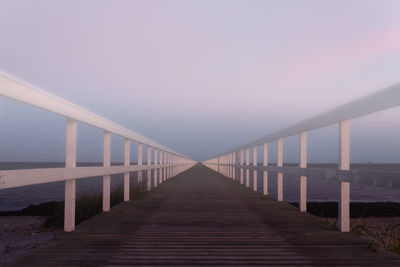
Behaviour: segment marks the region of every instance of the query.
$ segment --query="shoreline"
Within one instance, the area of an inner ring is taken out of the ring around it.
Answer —
[[[380,217],[400,217],[400,202],[350,202],[350,217],[353,218]],[[62,201],[52,201],[39,204],[34,204],[20,210],[0,211],[0,216],[39,216],[46,217],[53,216],[57,213],[63,212],[64,202]],[[326,218],[338,218],[338,202],[326,201],[328,202],[307,202],[307,212],[319,217]],[[298,202],[286,202],[289,204],[298,207]],[[115,204],[120,202],[121,200],[115,202]],[[101,196],[95,195],[96,198]]]
[[[350,202],[350,218],[356,218],[379,217],[400,217],[400,202]],[[318,217],[327,218],[338,218],[338,202],[328,201],[330,202],[307,202],[307,212],[312,214]],[[298,202],[287,202],[295,207],[299,206]]]

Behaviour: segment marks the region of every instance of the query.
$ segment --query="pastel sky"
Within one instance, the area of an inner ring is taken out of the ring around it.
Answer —
[[[240,1],[232,0],[106,1],[0,0],[0,69],[73,102],[197,160],[204,160],[226,150],[383,88],[400,82],[400,0],[320,0]],[[6,99],[0,99],[0,161],[62,161],[64,157],[65,119]],[[353,162],[400,162],[399,118],[400,112],[398,108],[352,121],[351,157]],[[337,162],[337,126],[332,126],[309,133],[309,162]],[[102,132],[80,125],[78,144],[78,161],[97,161],[102,159]],[[284,141],[284,161],[297,162],[297,136]],[[122,140],[114,137],[112,160],[122,161]]]

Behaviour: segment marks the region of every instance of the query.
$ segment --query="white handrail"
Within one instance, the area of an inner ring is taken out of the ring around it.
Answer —
[[[36,87],[18,79],[4,72],[0,71],[0,95],[55,113],[66,117],[95,127],[103,130],[147,145],[188,159],[188,157],[154,141],[151,140],[133,131],[127,129],[113,122],[102,117],[79,106],[67,101],[44,90]]]
[[[283,201],[283,174],[291,168],[283,168],[283,138],[296,135],[299,135],[299,155],[300,161],[299,168],[307,169],[307,132],[313,130],[334,124],[339,124],[339,170],[337,177],[340,184],[339,213],[339,227],[341,231],[346,232],[350,231],[350,185],[351,179],[358,179],[357,175],[364,174],[360,172],[350,172],[350,132],[349,121],[354,118],[395,107],[400,105],[400,84],[395,85],[384,89],[378,92],[361,98],[309,119],[302,122],[265,136],[254,141],[234,148],[213,158],[203,161],[203,164],[215,170],[232,179],[236,179],[236,167],[240,167],[240,181],[242,185],[245,177],[247,187],[249,187],[250,172],[249,171],[249,149],[253,149],[253,165],[257,166],[257,147],[263,145],[263,167],[262,167],[264,183],[264,194],[268,194],[268,176],[268,172],[275,168],[268,167],[268,142],[277,141],[277,183],[278,201]],[[302,175],[299,170],[300,180],[300,196],[299,201],[300,211],[305,212],[307,199],[307,175]],[[257,169],[254,169],[253,180],[253,185],[257,184]],[[391,186],[392,182],[400,179],[392,179],[388,184],[387,180],[391,178],[386,175],[385,179],[387,184]],[[246,153],[246,166],[243,165],[244,150]],[[340,177],[340,175],[349,176],[350,179]],[[235,163],[239,161],[239,152],[240,154],[240,166]],[[254,190],[257,191],[257,187],[254,185]],[[246,170],[245,176],[243,170]]]
[[[0,171],[0,189],[58,181],[65,181],[65,202],[64,231],[75,231],[75,213],[76,179],[103,175],[103,211],[110,211],[110,175],[124,172],[124,201],[129,201],[130,183],[130,172],[138,171],[138,181],[141,182],[143,170],[147,170],[148,190],[151,190],[151,170],[154,170],[154,178],[158,179],[156,173],[160,170],[160,180],[154,182],[154,186],[173,177],[189,168],[196,163],[190,158],[134,132],[68,101],[20,80],[0,71],[0,95],[21,102],[61,115],[66,117],[66,168],[20,170]],[[77,127],[77,122],[81,122],[98,128],[104,131],[103,156],[103,167],[76,167]],[[125,138],[124,151],[124,166],[110,166],[110,134],[115,134]],[[130,140],[138,141],[138,165],[130,165]],[[142,165],[142,144],[147,145],[147,151],[148,155],[147,166]],[[164,157],[164,162],[157,162],[157,153]],[[151,148],[154,148],[155,159],[154,164],[152,163]]]
[[[387,109],[400,105],[400,84],[397,84],[381,90],[375,93],[361,98],[333,109],[299,123],[262,137],[254,141],[234,148],[220,154],[221,155],[232,152],[239,151],[246,148],[260,145],[277,140],[280,138],[284,138],[308,131],[313,130],[334,124],[344,120],[347,120]]]

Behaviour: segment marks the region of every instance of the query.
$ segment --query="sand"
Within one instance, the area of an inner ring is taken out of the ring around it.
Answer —
[[[27,253],[28,251],[38,247],[56,237],[62,230],[54,231],[47,231],[43,230],[42,226],[45,221],[45,218],[40,216],[0,216],[0,266],[12,261],[15,258]]]

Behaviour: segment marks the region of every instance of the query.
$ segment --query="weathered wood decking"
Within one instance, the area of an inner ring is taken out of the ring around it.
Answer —
[[[53,266],[60,265],[181,265],[187,266],[200,265],[318,265],[353,265],[400,266],[400,257],[388,252],[370,252],[365,242],[353,238],[350,233],[341,233],[325,228],[322,220],[311,215],[298,212],[296,208],[268,197],[264,197],[201,165],[198,165],[166,182],[142,199],[118,205],[109,212],[95,217],[78,226],[75,232],[62,234],[58,239],[50,242],[45,246],[34,251],[29,255],[15,262],[16,266],[27,265]]]

